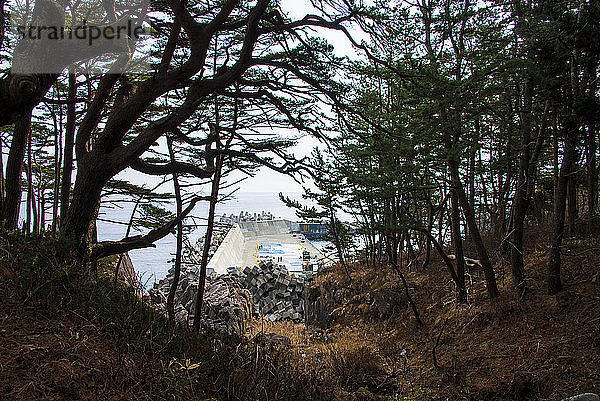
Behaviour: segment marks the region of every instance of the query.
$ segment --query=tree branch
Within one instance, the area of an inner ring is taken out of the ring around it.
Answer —
[[[135,249],[139,249],[151,247],[155,247],[154,243],[171,233],[178,223],[184,219],[192,210],[198,201],[203,200],[205,201],[210,200],[210,197],[195,197],[177,218],[162,226],[152,230],[145,235],[139,235],[126,238],[119,241],[103,241],[92,245],[90,260],[96,260],[105,257],[126,252]]]
[[[202,168],[192,164],[174,161],[164,164],[155,164],[140,159],[136,159],[131,163],[130,167],[135,170],[145,174],[154,175],[183,174],[188,174],[201,179],[210,178],[214,172],[214,169],[208,168]]]

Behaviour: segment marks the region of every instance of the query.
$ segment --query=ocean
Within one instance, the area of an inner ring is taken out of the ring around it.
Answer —
[[[287,207],[279,198],[278,192],[240,192],[233,195],[233,199],[217,204],[216,213],[218,219],[222,215],[238,215],[243,211],[252,214],[264,211],[272,213],[274,217],[297,221],[298,219],[293,209]],[[156,247],[130,251],[129,253],[136,271],[147,288],[167,275],[168,269],[172,267],[176,243],[175,236],[171,234],[155,243]],[[126,204],[121,207],[109,206],[103,206],[100,210],[99,218],[102,219],[120,222],[125,224],[121,224],[100,220],[98,222],[98,240],[119,240],[125,236],[128,222],[133,208],[133,204]],[[208,212],[208,202],[199,202],[191,214],[198,217],[198,223],[205,222]],[[205,227],[198,227],[189,234],[191,244],[204,235]],[[291,192],[283,195],[302,201],[301,193]],[[170,210],[175,211],[174,204],[169,206]],[[129,235],[136,235],[141,233],[133,231]]]

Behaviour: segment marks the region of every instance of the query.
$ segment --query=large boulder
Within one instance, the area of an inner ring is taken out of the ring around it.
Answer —
[[[203,309],[203,314],[201,322],[201,326],[206,330],[222,337],[242,338],[247,331],[252,314],[253,306],[252,297],[249,291],[241,288],[231,281],[221,277],[215,279],[209,280],[205,289]]]

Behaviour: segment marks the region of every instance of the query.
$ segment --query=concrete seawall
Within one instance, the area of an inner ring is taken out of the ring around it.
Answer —
[[[234,224],[209,262],[207,268],[207,273],[226,274],[229,267],[236,267],[243,268],[256,265],[262,260],[273,259],[277,263],[283,264],[291,272],[301,272],[303,263],[303,253],[310,253],[311,263],[325,263],[323,254],[307,240],[290,232],[290,227],[295,223],[285,220],[271,220],[267,221],[246,221]]]
[[[227,268],[233,266],[241,266],[243,253],[245,244],[245,237],[239,225],[235,223],[228,232],[226,236],[210,260],[207,266],[207,273],[215,272],[218,274],[223,274],[227,273]]]
[[[290,227],[289,223],[285,220],[274,220],[270,221],[254,221],[242,222],[238,224],[243,234],[246,239],[254,239],[261,236],[267,235],[271,235],[286,234],[290,232]]]

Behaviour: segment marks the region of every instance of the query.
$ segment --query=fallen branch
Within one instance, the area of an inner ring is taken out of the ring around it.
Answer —
[[[436,355],[436,350],[439,345],[440,340],[445,327],[446,322],[445,321],[442,325],[442,327],[437,337],[436,341],[432,350],[432,352],[434,367],[437,369],[439,369],[439,367]]]
[[[600,248],[596,247],[594,248],[589,248],[577,253],[572,253],[568,252],[560,251],[561,255],[566,256],[574,257],[583,255],[583,254],[594,251],[600,250]]]
[[[458,286],[458,276],[457,276],[451,259],[447,256],[442,247],[432,234],[426,229],[422,228],[414,228],[415,231],[421,232],[427,236],[434,246],[434,247],[445,262],[452,279]]]

